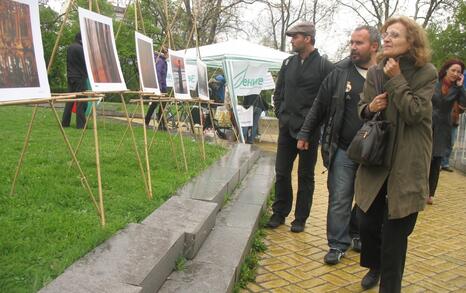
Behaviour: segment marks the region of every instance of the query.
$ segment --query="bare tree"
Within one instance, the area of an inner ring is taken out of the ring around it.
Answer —
[[[399,0],[338,0],[341,5],[351,10],[363,20],[367,25],[375,25],[380,28],[386,20],[396,14],[405,14],[404,11],[414,11],[414,15],[411,16],[417,20],[422,20],[423,27],[427,27],[433,16],[436,12],[444,9],[456,7],[460,1],[454,0],[418,0],[402,5]]]
[[[332,0],[302,0],[298,1],[286,0],[259,0],[258,2],[263,3],[266,7],[270,29],[268,36],[272,40],[271,42],[275,48],[285,52],[286,46],[286,31],[294,24],[299,21],[310,21],[317,25],[327,23],[331,21],[336,10],[337,2]]]

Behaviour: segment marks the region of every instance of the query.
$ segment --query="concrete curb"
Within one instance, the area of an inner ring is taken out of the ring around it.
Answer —
[[[240,180],[244,177],[259,155],[259,151],[249,145],[238,144],[233,146],[229,153],[179,190],[176,195],[168,200],[140,224],[130,224],[122,230],[69,267],[65,272],[38,292],[45,293],[64,292],[155,292],[163,285],[168,275],[172,272],[179,257],[184,256],[189,259],[194,258],[215,225],[217,213],[224,203],[225,194],[232,192]]]

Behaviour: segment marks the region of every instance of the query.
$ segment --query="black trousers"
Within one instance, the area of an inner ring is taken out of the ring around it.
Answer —
[[[76,109],[76,127],[79,129],[84,128],[86,123],[86,119],[85,112],[87,108],[87,102],[80,102],[82,103],[77,102]],[[70,78],[68,80],[68,88],[69,92],[82,92],[86,90],[85,81],[86,80]],[[69,127],[70,125],[72,110],[74,102],[66,102],[62,118],[62,127]]]
[[[429,196],[433,197],[435,194],[438,183],[441,165],[442,157],[438,157],[436,156],[432,158],[430,167],[429,180]]]
[[[163,118],[162,118],[161,120],[162,113],[162,107],[165,108],[166,104],[167,103],[157,102],[152,102],[149,107],[145,117],[145,121],[146,125],[149,125],[151,119],[154,112],[156,108],[160,103],[160,106],[158,110],[158,119],[160,119],[160,126],[161,128],[165,128],[165,122]]]
[[[290,135],[288,129],[284,128],[280,128],[279,132],[276,161],[275,169],[276,173],[275,193],[275,200],[272,207],[274,213],[287,217],[291,211],[293,199],[292,180],[291,175],[294,161],[299,153],[298,180],[298,185],[297,198],[295,210],[295,219],[302,221],[306,221],[309,216],[312,202],[315,184],[314,177],[314,171],[317,157],[318,139],[315,139],[311,142],[308,150],[303,151],[297,150],[297,140]]]
[[[408,237],[414,229],[418,213],[414,213],[399,219],[388,219],[388,212],[386,199],[387,189],[386,182],[369,209],[366,213],[359,209],[360,233],[362,246],[360,262],[361,266],[374,269],[379,269],[381,272],[381,278],[379,292],[383,292],[396,293],[401,292],[401,284],[404,270],[408,241]]]
[[[349,228],[349,233],[351,238],[360,238],[359,219],[359,209],[357,205],[358,204],[354,204],[353,208],[352,208],[350,221]]]

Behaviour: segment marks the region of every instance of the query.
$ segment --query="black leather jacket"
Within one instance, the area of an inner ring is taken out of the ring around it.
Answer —
[[[313,135],[320,130],[320,126],[323,122],[324,128],[322,139],[322,144],[321,148],[324,166],[329,169],[335,152],[338,146],[340,130],[342,125],[345,106],[345,97],[346,85],[349,71],[353,65],[349,57],[336,64],[336,68],[329,74],[323,82],[320,88],[316,99],[306,117],[302,127],[298,134],[297,138],[301,140],[308,140],[316,135]]]

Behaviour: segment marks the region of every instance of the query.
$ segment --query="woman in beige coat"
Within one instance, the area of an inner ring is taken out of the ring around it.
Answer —
[[[381,30],[383,39],[383,50],[380,57],[380,62],[369,70],[365,84],[359,110],[362,119],[370,119],[375,113],[383,110],[383,117],[391,123],[383,166],[360,166],[357,173],[355,185],[356,202],[361,209],[360,224],[362,246],[361,257],[361,266],[369,268],[369,272],[363,278],[361,284],[364,289],[376,286],[380,278],[380,292],[400,292],[407,248],[407,240],[414,228],[418,212],[424,209],[428,188],[428,173],[430,164],[432,143],[432,132],[431,128],[432,110],[431,100],[437,75],[434,66],[429,63],[430,53],[425,32],[414,20],[403,16],[388,19]]]

